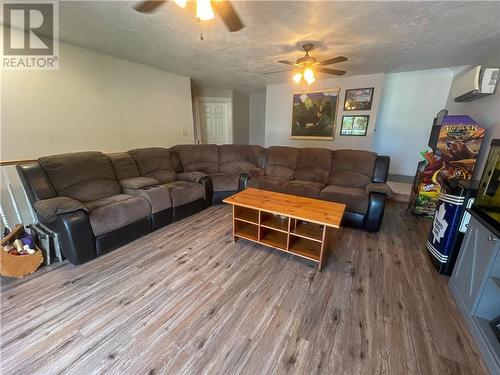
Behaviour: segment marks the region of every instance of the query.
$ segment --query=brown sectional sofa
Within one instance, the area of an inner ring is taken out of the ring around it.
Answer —
[[[35,163],[18,165],[17,169],[29,199],[37,214],[39,221],[57,233],[63,255],[75,264],[83,263],[163,226],[192,214],[247,187],[251,187],[343,203],[348,205],[342,224],[377,232],[382,222],[386,196],[392,194],[386,183],[390,158],[365,151],[272,146],[266,149],[255,145],[178,145],[171,148],[142,148],[106,155],[100,152],[82,152],[42,157]]]

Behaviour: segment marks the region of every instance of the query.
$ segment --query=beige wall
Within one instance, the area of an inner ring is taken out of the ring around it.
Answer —
[[[446,103],[453,77],[453,69],[439,69],[394,73],[385,75],[384,91],[381,101],[377,123],[377,130],[374,137],[374,150],[380,154],[391,156],[390,173],[411,176],[415,175],[417,164],[422,158],[420,154],[427,146],[434,118],[438,111],[446,107]]]
[[[265,142],[265,128],[266,94],[264,93],[262,94],[254,94],[250,95],[249,110],[249,143],[264,146]]]
[[[249,144],[249,95],[237,91],[233,91],[233,144]]]
[[[345,148],[372,150],[373,137],[377,116],[378,107],[383,87],[384,79],[384,74],[373,74],[361,76],[342,77],[319,80],[306,88],[309,90],[335,88],[340,88],[340,92],[336,122],[335,138],[333,141],[303,140],[291,139],[292,105],[292,93],[301,91],[298,86],[289,82],[283,84],[267,85],[266,91],[265,145],[287,145],[297,147],[325,147],[334,149]],[[371,111],[348,112],[344,113],[343,108],[345,89],[375,87]],[[360,137],[339,135],[342,118],[343,114],[370,114],[367,136]]]
[[[2,103],[1,126],[1,160],[32,158],[44,155],[73,151],[88,150],[119,151],[141,146],[169,146],[174,144],[194,142],[190,79],[188,78],[67,44],[60,43],[60,69],[56,71],[2,71],[1,94]]]

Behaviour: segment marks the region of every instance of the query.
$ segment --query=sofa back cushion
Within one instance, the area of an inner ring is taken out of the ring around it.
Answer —
[[[106,155],[110,160],[112,164],[115,174],[118,180],[123,180],[138,177],[140,177],[139,171],[136,164],[135,160],[126,152],[122,152],[118,153],[111,153]]]
[[[237,145],[229,144],[227,145],[222,145],[218,146],[219,154],[219,171],[224,173],[248,173],[253,168],[257,168],[260,153],[264,150],[261,146],[255,145]]]
[[[136,162],[139,172],[141,176],[153,178],[162,183],[168,183],[176,180],[176,174],[174,162],[172,160],[172,151],[165,148],[155,147],[150,148],[141,148],[127,151]]]
[[[266,150],[265,165],[264,171],[266,176],[270,176],[283,178],[290,180],[294,178],[295,171],[297,164],[298,149],[293,147],[275,146],[271,146]]]
[[[332,168],[329,180],[330,185],[342,186],[360,188],[364,188],[372,181],[377,154],[372,152],[360,150],[336,150],[332,152]]]
[[[322,148],[302,148],[298,150],[297,164],[297,168],[295,172],[294,179],[299,180],[311,181],[326,184],[328,183],[330,172],[332,165],[332,153],[330,149]]]
[[[219,154],[217,145],[213,144],[204,144],[202,145],[178,145],[173,147],[172,150],[176,152],[178,156],[184,172],[189,172],[198,171],[208,174],[219,173]]]
[[[110,160],[101,152],[77,152],[50,156],[39,158],[39,163],[45,171],[54,188],[59,196],[63,196],[75,199],[84,202],[91,201],[107,197],[121,193],[121,188],[116,177]]]

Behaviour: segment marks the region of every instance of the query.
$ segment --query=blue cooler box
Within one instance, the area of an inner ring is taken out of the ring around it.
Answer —
[[[438,271],[442,274],[451,275],[465,233],[469,222],[470,216],[464,209],[470,208],[477,193],[478,182],[464,181],[453,181],[445,181],[442,185],[442,192],[439,198],[434,216],[433,223],[426,245],[429,254]]]

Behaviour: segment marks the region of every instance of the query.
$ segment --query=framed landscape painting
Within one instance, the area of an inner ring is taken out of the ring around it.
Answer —
[[[302,139],[333,140],[335,132],[335,126],[338,103],[339,89],[334,87],[334,89],[318,90],[309,92],[293,93],[291,138]]]
[[[369,115],[354,115],[352,116],[343,116],[341,126],[340,135],[345,136],[366,136],[369,120]]]
[[[372,106],[374,87],[369,88],[350,89],[346,90],[344,105],[344,111],[370,110]]]

